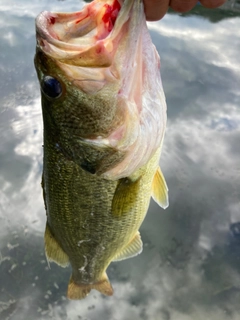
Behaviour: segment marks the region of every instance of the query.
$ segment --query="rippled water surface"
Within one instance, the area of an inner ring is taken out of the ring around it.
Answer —
[[[161,166],[168,184],[170,197],[170,207],[164,211],[152,202],[147,217],[140,230],[144,244],[143,253],[135,258],[111,264],[108,274],[115,290],[114,297],[104,297],[94,290],[84,301],[67,301],[65,295],[71,269],[61,269],[53,263],[50,270],[44,256],[43,235],[46,221],[40,184],[42,167],[42,126],[40,94],[33,64],[35,45],[34,17],[42,10],[65,11],[79,10],[83,5],[82,1],[12,0],[1,0],[0,7],[0,201],[0,319],[25,320],[42,319],[81,320],[132,320],[136,319],[163,320],[214,320],[239,319],[240,309],[240,115],[240,18],[236,9],[205,10],[199,6],[189,15],[167,14],[162,21],[149,24],[153,40],[161,56],[161,73],[168,104],[168,125],[161,160]]]

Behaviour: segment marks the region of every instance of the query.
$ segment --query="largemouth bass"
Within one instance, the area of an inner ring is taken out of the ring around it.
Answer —
[[[166,123],[166,103],[159,72],[160,60],[147,29],[142,0],[96,0],[75,13],[58,13],[42,12],[36,19],[37,46],[35,60],[35,64],[41,88],[43,121],[44,125],[44,153],[42,187],[47,217],[45,236],[45,248],[47,259],[65,267],[70,264],[72,268],[67,294],[70,299],[83,299],[93,288],[106,295],[113,295],[113,290],[106,273],[107,268],[111,262],[132,257],[143,251],[139,230],[148,209],[151,196],[163,208],[168,207],[168,193],[166,183],[159,167],[159,161]]]

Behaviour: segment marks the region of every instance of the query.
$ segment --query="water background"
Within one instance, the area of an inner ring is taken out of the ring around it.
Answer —
[[[108,274],[115,290],[114,297],[105,297],[94,290],[84,301],[68,301],[65,296],[70,270],[61,268],[52,263],[49,270],[44,254],[43,237],[46,221],[40,184],[42,167],[42,123],[39,87],[33,64],[35,48],[35,35],[34,18],[42,10],[63,11],[74,11],[82,8],[83,2],[75,0],[62,1],[52,0],[1,0],[0,5],[0,319],[19,320],[142,320],[216,320],[239,319],[240,309],[240,109],[240,12],[238,2],[228,3],[224,9],[208,10],[198,6],[189,14],[180,15],[170,12],[160,21],[148,24],[152,38],[161,56],[161,74],[168,105],[168,123],[161,160],[161,166],[169,187],[170,207],[164,211],[152,202],[147,216],[140,230],[144,246],[143,253],[135,258],[111,264]]]

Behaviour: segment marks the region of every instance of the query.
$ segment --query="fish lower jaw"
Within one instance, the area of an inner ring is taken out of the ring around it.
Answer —
[[[38,47],[44,52],[53,58],[61,60],[63,62],[79,66],[100,67],[105,67],[111,65],[112,59],[112,55],[115,51],[113,41],[117,41],[122,29],[118,27],[117,31],[113,32],[115,23],[122,5],[123,0],[98,0],[86,5],[81,11],[73,13],[53,13],[45,11],[39,14],[36,20],[37,39]],[[124,24],[124,19],[121,24]]]

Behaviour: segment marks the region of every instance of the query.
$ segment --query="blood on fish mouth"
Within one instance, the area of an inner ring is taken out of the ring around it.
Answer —
[[[107,4],[103,6],[106,8],[106,11],[102,18],[102,21],[108,26],[108,30],[110,33],[115,23],[118,13],[119,12],[121,7],[118,1],[116,0],[113,4],[112,6],[111,6]]]
[[[86,8],[85,12],[74,13],[69,15],[69,19],[63,14],[59,14],[51,15],[51,13],[45,13],[41,24],[47,33],[54,38],[61,41],[71,40],[78,37],[87,36],[88,33],[92,31],[93,28],[97,28],[97,32],[95,35],[95,40],[100,40],[106,38],[112,30],[115,24],[118,15],[121,8],[121,3],[117,0],[116,0],[111,4],[107,3],[103,5],[101,9],[90,4]],[[64,28],[65,34],[61,28],[61,24],[65,24]]]

